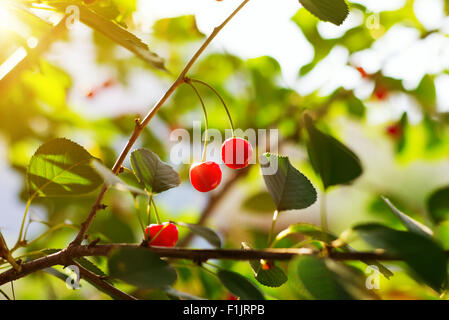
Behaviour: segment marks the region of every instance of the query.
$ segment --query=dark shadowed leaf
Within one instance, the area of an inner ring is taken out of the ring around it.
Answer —
[[[395,215],[399,218],[404,225],[410,232],[414,232],[420,234],[424,236],[428,236],[432,237],[433,233],[431,229],[415,220],[410,217],[402,212],[394,206],[392,202],[387,198],[385,197],[381,197]]]
[[[449,187],[444,187],[439,189],[432,193],[427,202],[427,206],[429,214],[432,219],[435,223],[439,223],[449,219]]]
[[[399,257],[408,265],[413,272],[413,274],[437,291],[441,291],[447,280],[447,257],[442,247],[427,236],[407,231],[399,231],[375,223],[356,226],[354,229],[368,243],[377,248],[385,249],[387,254]]]
[[[226,288],[233,294],[238,297],[242,300],[265,300],[264,296],[260,289],[248,279],[235,272],[224,270],[220,270],[217,274],[219,279]]]
[[[108,186],[119,190],[128,191],[134,194],[146,195],[147,193],[143,190],[125,183],[122,179],[115,175],[111,170],[107,168],[98,161],[92,161],[92,166],[103,179]]]
[[[307,145],[310,160],[315,171],[320,175],[325,189],[332,185],[347,184],[349,183],[361,175],[363,170],[359,158],[348,148],[343,144],[331,136],[322,132],[315,127],[311,118],[307,114],[304,118],[309,137]]]
[[[58,138],[41,145],[31,159],[27,173],[27,182],[30,192],[36,192],[38,196],[48,197],[63,196],[70,196],[86,194],[92,192],[102,183],[102,179],[92,167],[91,162],[94,158],[82,147],[74,142],[64,138]]]
[[[278,211],[286,210],[303,209],[309,207],[316,201],[317,197],[316,190],[308,179],[302,173],[292,166],[288,158],[272,154],[266,153],[261,159],[262,174],[268,190],[272,197]]]
[[[262,265],[260,260],[251,260],[250,264],[253,270],[256,280],[263,285],[270,287],[279,287],[283,285],[288,279],[283,270],[278,267],[273,265],[268,269],[262,269]],[[242,242],[242,248],[245,250],[249,250],[252,248],[247,244]]]
[[[171,285],[176,281],[177,277],[176,271],[166,262],[160,259],[158,255],[144,248],[121,248],[114,252],[108,261],[109,273],[111,277],[117,278],[123,281],[141,288],[164,288]]]
[[[171,297],[173,297],[177,299],[190,300],[206,300],[206,299],[192,295],[187,293],[181,292],[171,287],[167,287],[169,288],[164,289],[164,292]]]
[[[178,225],[186,227],[193,233],[198,236],[202,237],[204,239],[213,246],[219,248],[221,247],[221,240],[217,233],[211,229],[203,226],[192,224],[180,222],[176,222]]]
[[[329,259],[324,259],[312,256],[300,256],[290,263],[289,275],[297,289],[308,298],[323,300],[342,300],[365,299],[376,299],[377,297],[366,289],[364,275],[358,270],[342,263],[333,261]]]
[[[160,193],[174,187],[178,186],[180,183],[180,176],[172,167],[160,160],[159,156],[147,149],[139,149],[132,152],[131,157],[131,162],[134,173],[145,186],[149,193]]]
[[[344,0],[298,0],[304,7],[306,9],[318,18],[324,21],[328,21],[334,23],[332,24],[341,25],[348,15],[349,11],[348,6]]]

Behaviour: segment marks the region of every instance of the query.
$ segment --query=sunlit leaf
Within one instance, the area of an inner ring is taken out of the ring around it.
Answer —
[[[90,162],[95,158],[82,147],[74,142],[64,138],[59,138],[50,141],[40,146],[31,159],[27,173],[27,181],[30,192],[36,192],[38,196],[48,197],[61,196],[72,196],[86,194],[92,192],[102,183],[102,179],[92,167]]]

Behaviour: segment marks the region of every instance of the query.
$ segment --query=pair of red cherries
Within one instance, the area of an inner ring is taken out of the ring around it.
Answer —
[[[193,164],[190,169],[190,180],[193,187],[200,192],[208,192],[217,188],[221,181],[222,177],[222,172],[219,165],[213,161],[202,162]],[[232,169],[241,169],[246,167],[252,157],[253,150],[251,145],[247,140],[240,138],[233,137],[224,141],[221,150],[222,160],[225,165]]]
[[[194,188],[201,192],[208,192],[218,187],[222,178],[222,172],[219,165],[215,162],[211,161],[206,161],[199,163],[193,164],[190,170],[190,180]],[[241,169],[247,166],[252,156],[253,150],[251,144],[245,139],[233,137],[225,141],[222,146],[222,159],[226,166],[232,169]],[[156,246],[171,247],[175,246],[179,238],[178,229],[175,224],[167,222],[163,224],[152,224],[147,227],[145,231],[149,240],[149,245]]]

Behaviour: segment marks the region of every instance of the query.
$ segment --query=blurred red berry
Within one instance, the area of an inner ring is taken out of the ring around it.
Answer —
[[[393,125],[389,125],[386,129],[386,132],[388,136],[395,139],[399,138],[402,134],[402,129],[400,125],[398,124],[391,124]]]
[[[112,78],[109,79],[103,83],[103,88],[108,88],[114,86],[116,84],[116,80]]]
[[[389,93],[388,89],[383,86],[379,85],[374,89],[373,96],[379,100],[383,101],[384,100],[388,98]]]
[[[90,89],[92,90],[88,90],[85,95],[85,97],[89,99],[93,99],[94,98],[96,94],[96,90]]]

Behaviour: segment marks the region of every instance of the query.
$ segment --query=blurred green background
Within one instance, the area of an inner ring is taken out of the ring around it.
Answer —
[[[285,155],[319,187],[320,182],[310,166],[304,146],[304,133],[299,120],[306,109],[318,119],[320,127],[348,145],[362,160],[364,174],[352,185],[331,189],[327,198],[330,230],[337,235],[357,222],[378,221],[400,229],[400,224],[378,196],[387,195],[400,208],[419,221],[431,225],[425,203],[431,193],[449,183],[449,145],[448,141],[449,81],[449,0],[351,0],[349,18],[339,27],[319,21],[294,1],[257,0],[249,4],[216,39],[188,75],[213,85],[228,103],[236,128],[279,128],[280,153]],[[66,137],[76,141],[111,167],[132,131],[135,117],[144,115],[161,96],[201,42],[240,2],[235,0],[211,1],[99,0],[86,6],[123,26],[149,44],[151,50],[166,59],[167,72],[156,69],[99,33],[80,23],[67,32],[49,38],[53,25],[63,16],[38,4],[26,12],[0,0],[0,227],[10,245],[16,240],[27,197],[24,175],[29,159],[40,144],[56,137]],[[256,164],[236,179],[233,172],[223,166],[224,182],[212,195],[221,195],[212,208],[208,207],[210,195],[199,194],[191,186],[188,179],[188,165],[178,165],[183,182],[181,186],[156,198],[164,218],[195,223],[204,209],[211,211],[207,224],[220,234],[229,248],[239,248],[242,240],[262,249],[266,244],[273,208]],[[183,85],[158,113],[136,145],[151,149],[166,161],[170,161],[170,132],[178,127],[192,130],[192,121],[202,119],[201,107],[189,87]],[[111,189],[104,200],[110,207],[98,215],[89,234],[93,238],[100,236],[103,242],[140,242],[141,238],[131,195]],[[94,194],[88,197],[36,200],[33,204],[28,235],[31,240],[46,230],[49,224],[80,224],[95,198]],[[69,291],[61,281],[42,271],[14,283],[16,295],[22,299],[85,299],[108,298],[83,281],[81,290]],[[226,299],[230,295],[209,273],[180,265],[176,289],[212,299]],[[431,299],[439,297],[399,271],[388,281],[382,277],[380,297],[394,299]],[[304,222],[319,225],[319,203],[305,210],[286,212],[280,216],[277,227],[280,231],[293,223]],[[208,90],[201,90],[209,112],[209,126],[224,132],[228,123],[219,101]],[[77,231],[67,228],[58,231],[22,252],[48,248],[62,248],[72,240]],[[278,289],[263,289],[273,299],[295,299],[303,297],[290,281]],[[14,69],[25,48],[33,48],[47,41],[48,48],[42,55],[25,57],[30,66]],[[449,223],[443,222],[434,227],[445,248],[449,248]],[[222,262],[227,266],[248,276],[252,274],[249,263]],[[146,298],[168,298],[162,291],[138,292]],[[209,247],[206,242],[194,239],[192,247]],[[105,259],[96,258],[95,262],[105,269]]]

